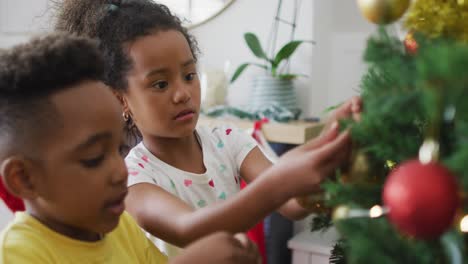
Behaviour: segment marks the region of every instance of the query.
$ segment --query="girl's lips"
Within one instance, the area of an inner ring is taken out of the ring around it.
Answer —
[[[180,113],[176,115],[175,120],[180,121],[184,121],[189,120],[193,118],[196,112],[190,109],[187,109],[180,112]]]
[[[195,115],[195,113],[193,112],[189,112],[191,113],[187,113],[182,115],[178,115],[176,118],[177,121],[184,121],[191,120]]]

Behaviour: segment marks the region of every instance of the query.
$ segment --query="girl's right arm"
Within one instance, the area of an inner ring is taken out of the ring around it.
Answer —
[[[236,263],[255,264],[261,264],[262,260],[255,245],[247,238],[245,234],[238,234],[234,236],[225,232],[218,232],[203,238],[191,244],[179,255],[170,261],[170,264],[200,263],[211,264],[232,264]]]
[[[319,138],[297,148],[284,155],[275,165],[264,171],[260,177],[235,196],[221,203],[213,204],[201,209],[195,210],[179,199],[156,185],[145,183],[136,184],[129,188],[129,194],[126,200],[128,210],[145,230],[157,237],[179,247],[183,247],[195,240],[216,231],[226,231],[232,233],[244,232],[293,197],[313,192],[324,178],[332,173],[345,159],[345,155],[337,155],[349,145],[349,136],[347,132],[338,135],[337,130],[330,130],[330,134]]]

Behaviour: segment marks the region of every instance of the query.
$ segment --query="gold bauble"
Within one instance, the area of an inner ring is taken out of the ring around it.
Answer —
[[[410,0],[357,0],[358,7],[365,18],[372,22],[376,24],[388,24],[393,22],[401,18],[408,8],[410,4]]]
[[[307,195],[299,197],[296,197],[297,202],[304,208],[310,212],[312,213],[321,214],[325,213],[327,214],[331,213],[331,209],[326,206],[325,205],[325,194],[323,191],[319,191],[312,194]]]
[[[338,181],[343,184],[349,184],[370,185],[381,184],[380,179],[382,177],[377,177],[377,172],[373,171],[371,167],[369,155],[359,148],[355,147],[353,150],[349,163],[345,166],[341,168],[341,176]]]
[[[364,152],[360,150],[354,150],[351,156],[350,163],[347,167],[342,169],[342,175],[340,181],[343,183],[356,183],[367,182],[369,177],[369,172],[370,168],[368,158]]]

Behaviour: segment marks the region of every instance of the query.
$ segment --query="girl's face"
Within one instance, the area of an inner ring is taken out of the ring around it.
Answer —
[[[190,135],[195,128],[198,118],[200,106],[200,84],[197,73],[196,63],[188,43],[183,34],[174,30],[168,30],[158,32],[138,39],[127,46],[127,52],[132,62],[132,68],[127,75],[128,89],[124,95],[125,105],[131,112],[133,120],[143,135],[170,138],[178,138]]]

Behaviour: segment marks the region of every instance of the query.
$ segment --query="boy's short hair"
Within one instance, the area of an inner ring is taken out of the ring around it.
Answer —
[[[48,124],[60,125],[60,121],[54,107],[49,101],[47,97],[55,93],[86,80],[102,80],[104,69],[104,62],[98,50],[98,46],[96,42],[87,38],[61,33],[57,33],[34,39],[25,44],[18,45],[10,49],[0,51],[0,145],[4,151],[6,146],[15,144],[15,149],[24,145],[31,149],[30,143],[34,141],[39,133],[48,131]]]

